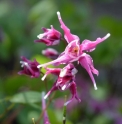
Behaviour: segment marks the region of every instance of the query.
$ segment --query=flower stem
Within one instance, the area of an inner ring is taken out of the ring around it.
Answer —
[[[33,124],[35,124],[34,118],[32,118]]]
[[[63,124],[66,124],[66,105],[64,103],[63,112]],[[65,96],[65,103],[67,99],[67,96]]]
[[[36,123],[37,124],[39,124],[41,119],[42,119],[42,118],[44,114],[44,113],[48,107],[52,100],[55,95],[55,94],[54,92],[51,98],[50,97],[47,104],[45,108],[41,113],[39,118]]]

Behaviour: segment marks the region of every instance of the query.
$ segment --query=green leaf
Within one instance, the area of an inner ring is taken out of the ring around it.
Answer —
[[[46,21],[47,17],[48,19],[47,14],[49,17],[49,13],[50,13],[54,12],[54,14],[56,10],[56,6],[53,1],[48,0],[44,0],[39,2],[31,9],[29,17],[29,19],[32,21],[38,20],[38,18],[44,19],[44,17]]]
[[[10,100],[11,102],[16,103],[26,103],[24,104],[32,103],[36,103],[41,101],[41,93],[39,92],[31,91],[27,91],[25,92],[19,93],[13,96]]]
[[[4,1],[5,2],[0,2],[0,18],[4,16],[5,15],[10,12],[10,4],[9,3]]]

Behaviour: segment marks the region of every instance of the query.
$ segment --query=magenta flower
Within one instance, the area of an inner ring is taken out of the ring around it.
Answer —
[[[50,124],[49,119],[47,113],[48,112],[44,109],[46,109],[46,105],[44,97],[45,93],[43,91],[42,93],[42,110],[44,111],[44,115],[42,116],[44,116],[43,120],[44,124]]]
[[[56,81],[53,85],[49,92],[45,95],[44,99],[46,99],[53,91],[58,90],[63,91],[68,89],[70,90],[72,94],[72,98],[64,104],[66,105],[69,104],[75,97],[79,102],[82,101],[78,98],[76,90],[77,89],[76,86],[75,81],[74,83],[75,77],[75,73],[76,75],[77,71],[74,66],[74,65],[70,63],[71,64],[69,64],[62,69],[53,69],[47,68],[47,71],[45,75],[44,74],[44,78],[43,76],[42,79],[43,81],[48,74],[53,74],[58,76],[57,80]]]
[[[58,53],[55,49],[51,48],[46,48],[48,49],[42,50],[42,54],[49,58],[54,59],[56,59],[57,58],[59,54]]]
[[[38,78],[40,75],[40,70],[36,67],[40,64],[36,61],[37,60],[31,61],[27,59],[23,56],[21,57],[22,61],[19,62],[23,65],[20,66],[23,67],[23,70],[19,71],[18,74],[21,75],[27,75],[31,77],[32,78]]]
[[[64,30],[65,38],[68,43],[68,44],[65,49],[65,51],[60,54],[58,58],[50,62],[40,65],[38,65],[38,68],[47,66],[51,64],[55,65],[66,64],[71,63],[77,61],[79,63],[85,68],[89,75],[94,85],[95,90],[97,90],[97,88],[95,80],[93,76],[93,74],[94,74],[98,75],[99,73],[94,67],[92,58],[87,54],[86,55],[85,51],[90,52],[94,50],[98,44],[102,42],[107,39],[110,35],[109,32],[105,37],[101,38],[97,38],[96,41],[85,40],[80,44],[78,36],[71,34],[70,31],[65,25],[62,20],[59,12],[57,12],[58,16],[61,26],[62,29]]]
[[[40,39],[36,40],[35,41],[35,42],[39,42],[44,43],[48,46],[55,45],[59,44],[61,37],[61,33],[53,28],[52,24],[51,27],[51,29],[42,28],[42,30],[45,32],[43,34],[39,34],[37,37]]]
[[[84,52],[83,53],[82,47],[83,47],[85,51],[85,46],[84,48],[83,44],[80,45],[78,40],[73,40],[75,41],[70,42],[67,46],[64,52],[60,54],[58,58],[50,62],[40,65],[38,65],[38,68],[47,66],[51,64],[56,65],[62,64],[66,64],[77,61],[79,63],[84,67],[90,76],[90,78],[91,78],[94,85],[95,90],[97,90],[97,88],[95,80],[93,76],[93,74],[94,74],[98,75],[99,73],[94,67],[92,58],[89,56],[91,55],[89,55]],[[103,38],[101,38],[102,40],[109,36],[109,34],[108,34]],[[92,45],[88,48],[92,49],[94,47],[91,47]],[[96,41],[100,39],[98,39],[94,42],[98,43],[98,41]]]
[[[38,68],[43,67],[45,67],[51,64],[58,65],[63,64],[67,64],[71,62],[75,61],[79,59],[79,56],[83,55],[79,53],[83,51],[80,50],[80,45],[77,39],[77,41],[73,40],[75,41],[70,42],[67,46],[64,52],[60,54],[58,58],[52,61],[38,66]]]

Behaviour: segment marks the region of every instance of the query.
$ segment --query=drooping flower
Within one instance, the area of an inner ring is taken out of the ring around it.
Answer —
[[[57,58],[59,54],[58,53],[55,49],[51,48],[46,48],[48,49],[42,50],[42,54],[49,58],[54,59],[56,59]]]
[[[86,69],[90,76],[93,82],[95,89],[97,89],[96,86],[96,84],[94,78],[92,74],[93,73],[98,75],[98,71],[94,68],[93,63],[93,61],[90,56],[83,52],[77,39],[75,42],[75,40],[71,42],[67,45],[67,46],[64,52],[60,55],[59,56],[58,58],[53,61],[43,64],[38,66],[38,68],[40,67],[44,67],[50,65],[50,64],[57,65],[62,64],[66,64],[76,61],[79,63]],[[87,66],[89,67],[86,67]]]
[[[35,42],[39,42],[44,43],[48,46],[55,45],[59,44],[61,37],[61,33],[55,29],[54,29],[52,25],[51,24],[51,29],[42,28],[42,30],[45,32],[42,34],[40,34],[36,37],[40,39],[36,40],[35,41]]]
[[[21,57],[22,61],[19,62],[23,65],[20,66],[23,67],[23,70],[19,71],[18,74],[21,75],[27,75],[31,77],[32,78],[38,78],[40,75],[40,71],[37,67],[39,64],[36,60],[32,61],[29,60],[23,56]]]
[[[78,98],[76,88],[77,90],[76,85],[74,81],[75,79],[75,73],[76,75],[77,71],[73,64],[69,63],[71,64],[69,64],[62,69],[52,69],[48,68],[46,74],[45,74],[43,78],[42,76],[42,79],[43,81],[48,74],[53,74],[58,76],[57,80],[56,81],[53,85],[49,92],[45,95],[44,99],[46,99],[53,91],[58,90],[63,91],[69,89],[72,95],[72,98],[64,104],[66,105],[69,104],[75,97],[79,102],[82,101]]]
[[[94,85],[95,90],[97,90],[97,88],[95,80],[93,76],[93,74],[99,75],[98,74],[98,72],[94,67],[92,58],[87,54],[83,51],[93,51],[96,47],[98,44],[107,39],[110,35],[109,32],[105,37],[101,38],[97,38],[96,41],[92,42],[92,41],[87,40],[88,42],[83,41],[83,42],[84,43],[80,44],[78,39],[74,40],[70,42],[69,43],[65,49],[65,51],[60,54],[58,58],[50,62],[40,65],[38,65],[38,68],[47,66],[51,64],[55,65],[66,64],[71,63],[76,61],[82,65],[86,70],[90,76],[90,78],[91,78]]]
[[[46,105],[44,97],[45,93],[43,91],[42,94],[42,109],[44,112],[43,119],[43,123],[46,124],[50,124],[49,120],[46,109]]]

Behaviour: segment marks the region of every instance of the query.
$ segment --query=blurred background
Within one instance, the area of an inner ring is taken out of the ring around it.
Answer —
[[[60,27],[56,12],[60,11],[63,19],[66,25],[70,28],[72,33],[77,35],[81,38],[81,42],[85,39],[94,40],[98,37],[104,37],[107,33],[111,33],[111,37],[99,45],[97,46],[96,50],[90,53],[94,61],[95,68],[99,70],[99,77],[95,76],[97,84],[98,89],[99,90],[95,91],[91,80],[89,76],[84,69],[80,65],[78,68],[79,71],[76,77],[76,81],[78,89],[78,94],[82,101],[83,102],[79,103],[75,100],[71,103],[69,105],[67,109],[67,124],[122,124],[122,55],[122,1],[120,0],[59,0],[0,0],[0,124],[32,124],[32,118],[38,119],[42,111],[41,104],[41,92],[45,91],[45,87],[44,82],[41,81],[41,77],[37,79],[30,79],[30,77],[17,75],[17,72],[21,70],[21,67],[19,62],[22,55],[30,59],[36,58],[38,62],[43,63],[50,61],[52,61],[41,54],[41,51],[47,47],[43,44],[34,43],[33,41],[36,39],[38,34],[42,33],[41,27],[50,28],[50,25],[52,25],[58,30],[63,33]],[[56,93],[48,108],[48,112],[49,118],[52,124],[62,124],[62,114],[63,110],[64,96],[67,95],[69,100],[71,96],[69,91],[61,92],[56,90]],[[52,47],[61,52],[65,49],[65,43],[61,42],[60,45]],[[50,89],[55,79],[49,76],[47,80],[48,89]],[[42,123],[42,118],[40,123]]]

